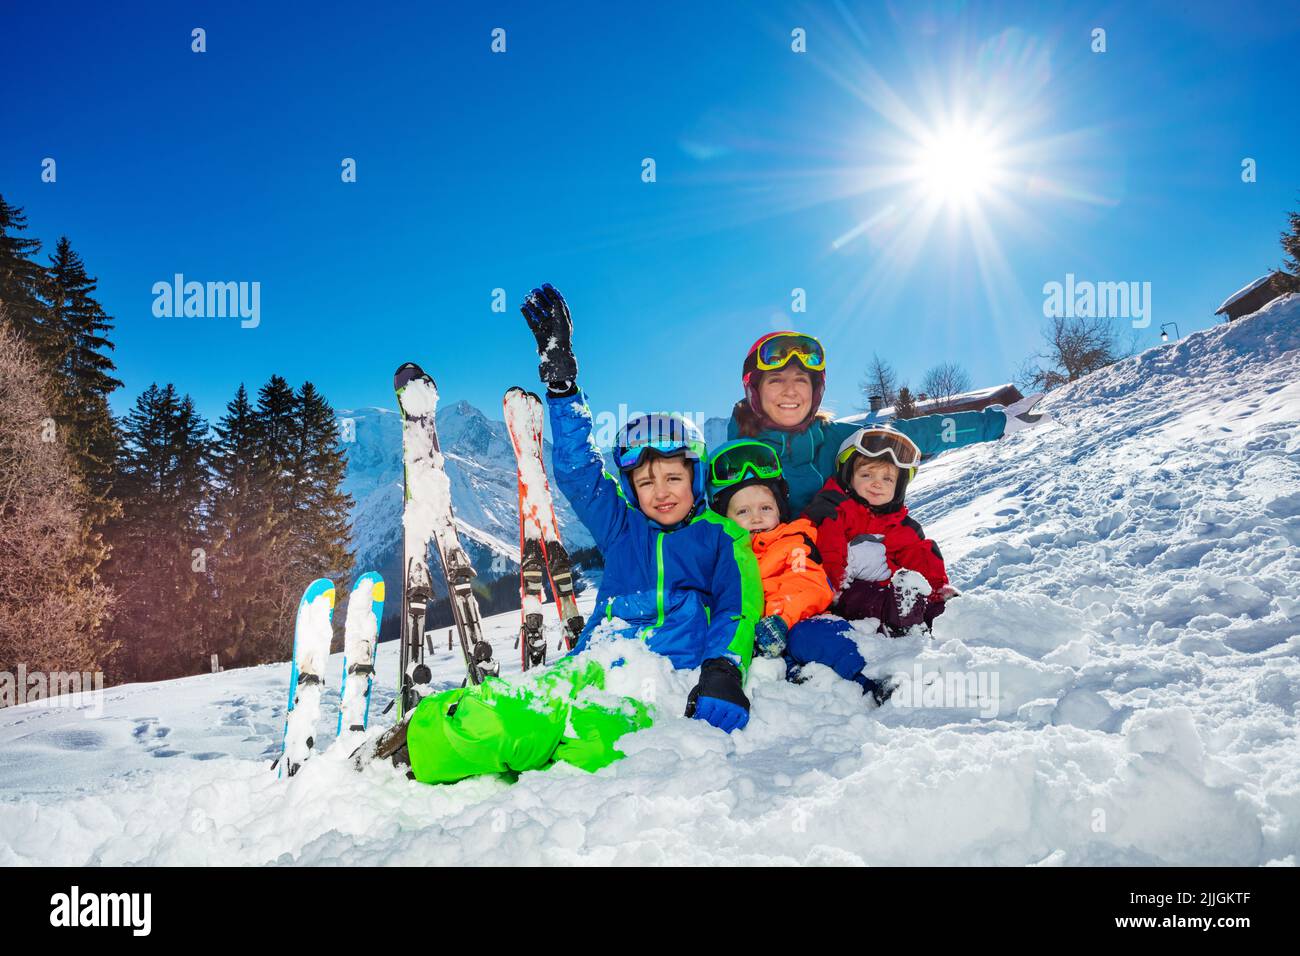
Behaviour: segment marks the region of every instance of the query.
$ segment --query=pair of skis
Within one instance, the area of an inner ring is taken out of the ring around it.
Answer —
[[[336,589],[329,579],[319,578],[307,587],[300,601],[296,617],[288,702],[282,756],[271,766],[278,767],[281,775],[294,776],[314,751],[316,728],[320,718],[324,671],[330,652]],[[340,691],[340,707],[336,732],[340,736],[346,724],[348,731],[364,731],[367,727],[385,588],[382,577],[373,571],[357,577],[349,599],[345,628],[343,673]]]
[[[538,395],[513,386],[503,398],[504,415],[516,456],[519,492],[521,599],[522,621],[519,642],[523,669],[546,664],[547,645],[543,631],[543,578],[548,579],[563,631],[561,646],[573,649],[585,623],[577,608],[571,561],[560,539],[552,498],[543,461],[543,405]]]
[[[444,575],[469,682],[476,685],[499,672],[499,662],[493,659],[491,645],[484,639],[480,611],[473,590],[474,569],[458,537],[451,500],[451,489],[437,435],[435,418],[439,396],[435,381],[415,363],[405,363],[395,372],[394,383],[403,424],[404,487],[403,610],[397,703],[399,724],[429,690],[430,670],[424,661],[428,646],[423,628],[432,590],[427,560],[431,548],[436,553]]]

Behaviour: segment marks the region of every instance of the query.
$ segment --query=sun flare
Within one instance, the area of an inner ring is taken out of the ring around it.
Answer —
[[[926,199],[944,206],[970,208],[990,194],[997,182],[1000,171],[998,151],[992,135],[970,124],[954,123],[929,132],[917,146],[914,164],[916,184]]]

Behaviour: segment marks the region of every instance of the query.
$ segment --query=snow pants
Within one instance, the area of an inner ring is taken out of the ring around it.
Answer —
[[[587,687],[604,688],[604,669],[595,661],[578,662],[573,658],[563,658],[540,678],[536,688],[515,686],[498,678],[488,678],[482,684],[449,690],[423,699],[412,714],[407,731],[407,745],[414,778],[425,783],[450,783],[475,775],[534,770],[562,761],[593,772],[625,756],[613,745],[623,735],[650,726],[652,719],[646,704],[625,696],[616,708],[577,700],[578,693]]]
[[[787,665],[801,666],[811,663],[823,664],[845,679],[861,682],[861,673],[866,663],[851,635],[852,625],[846,620],[828,616],[819,616],[802,621],[788,632],[786,652]]]

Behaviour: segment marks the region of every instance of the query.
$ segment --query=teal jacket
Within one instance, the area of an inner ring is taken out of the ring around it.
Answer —
[[[778,452],[790,491],[791,514],[798,515],[837,468],[835,459],[840,446],[849,435],[868,423],[831,422],[815,419],[803,432],[796,432],[768,429],[754,437],[772,445]],[[998,439],[1004,434],[1006,418],[1000,409],[991,408],[980,411],[933,415],[889,422],[892,426],[903,432],[916,443],[923,456],[930,457],[946,450]],[[734,412],[728,424],[728,439],[741,438]]]

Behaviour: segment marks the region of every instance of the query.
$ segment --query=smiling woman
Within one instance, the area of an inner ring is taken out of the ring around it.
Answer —
[[[757,438],[777,451],[788,486],[791,512],[802,513],[827,478],[836,472],[836,455],[841,443],[861,426],[855,422],[835,422],[820,408],[825,386],[827,358],[817,339],[804,333],[787,331],[765,334],[751,346],[742,366],[742,386],[746,396],[735,404],[728,426],[728,439]],[[894,423],[917,447],[922,455],[931,455],[970,444],[998,439],[1008,431],[1009,412],[996,407],[977,412],[959,412],[914,418]]]

